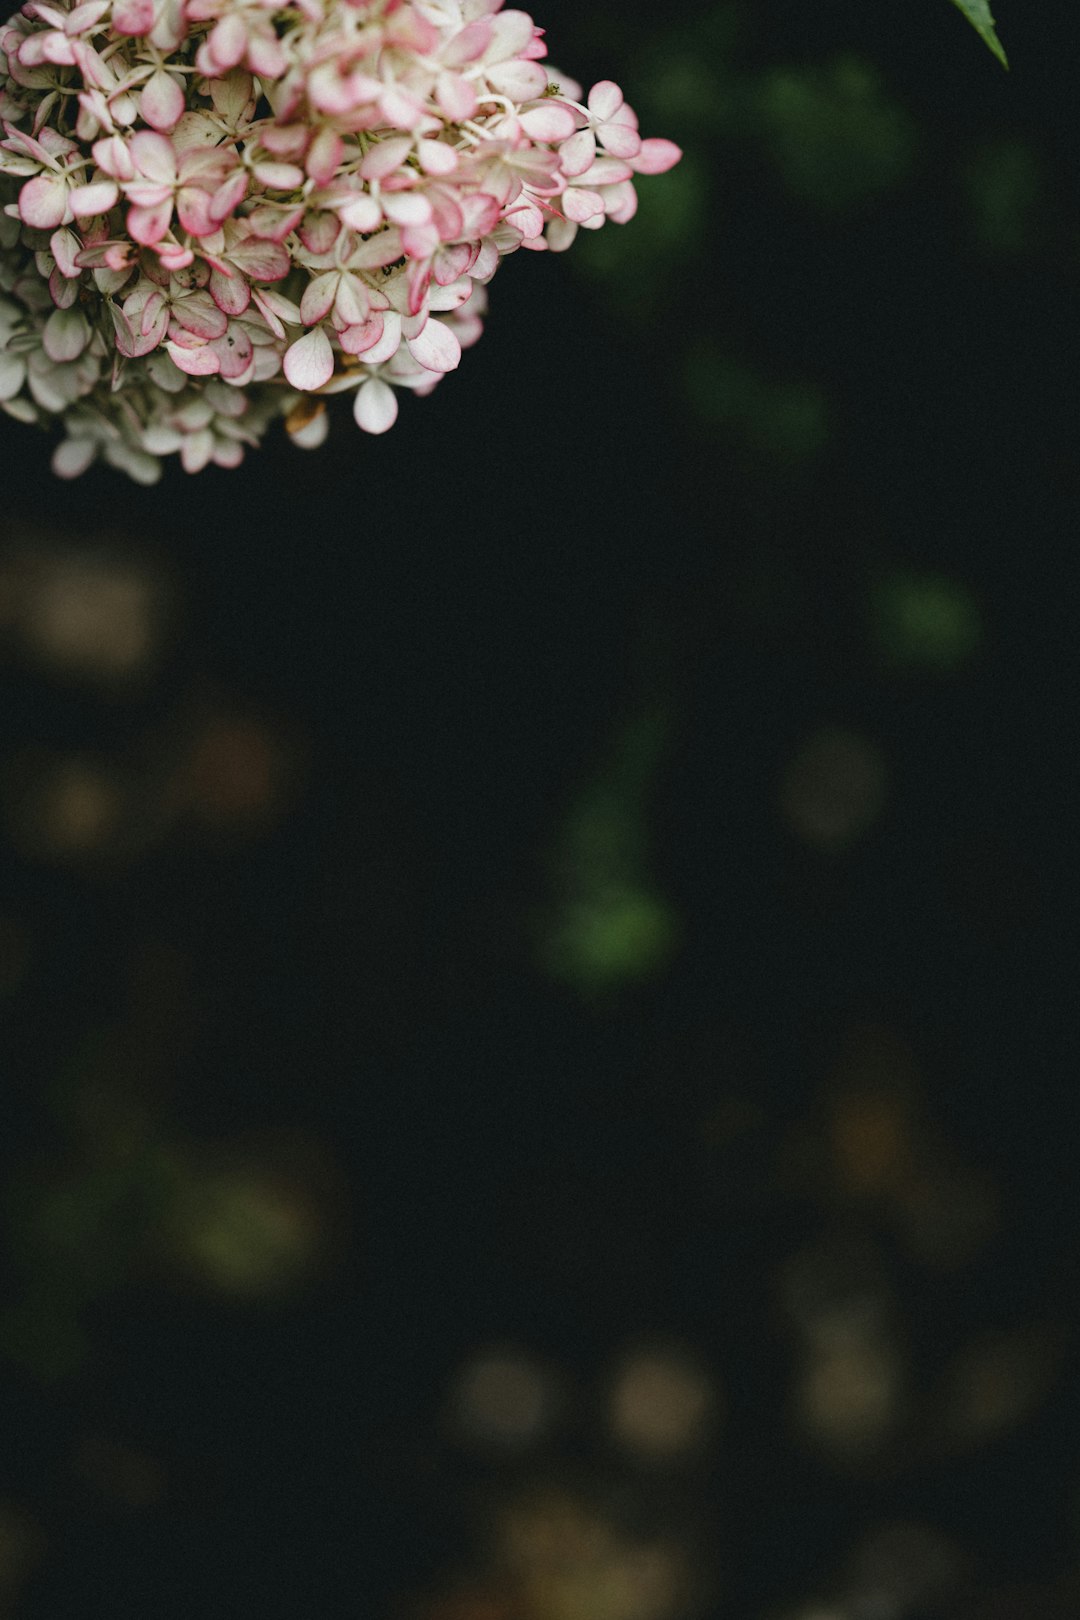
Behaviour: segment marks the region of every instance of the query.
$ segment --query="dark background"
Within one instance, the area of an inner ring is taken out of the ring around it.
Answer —
[[[629,1617],[804,1615],[817,1594],[844,1620],[1075,1614],[1080,1553],[1080,1438],[1075,1412],[1077,1231],[1072,864],[1080,304],[1075,15],[1000,10],[1007,75],[945,0],[881,8],[852,3],[580,8],[552,2],[540,16],[560,68],[622,82],[645,127],[685,146],[681,168],[641,185],[642,214],[559,257],[518,253],[493,282],[488,330],[459,370],[379,441],[358,436],[344,410],[325,449],[305,456],[275,436],[237,472],[167,473],[149,492],[99,468],[69,486],[51,478],[47,438],[5,422],[0,914],[8,1274],[0,1487],[0,1611],[22,1617],[274,1614],[607,1620],[598,1598],[561,1599],[497,1548],[501,1512],[542,1488],[636,1542],[680,1535],[696,1578],[682,1604]],[[643,1336],[697,1358],[722,1412],[701,1456],[650,1473],[604,1430],[603,1379]],[[560,1426],[493,1457],[441,1417],[456,1370],[499,1343],[539,1359],[576,1392]],[[49,640],[41,600],[81,588],[87,562],[142,603],[145,649],[119,668],[109,606]],[[902,1369],[878,1417],[849,1417],[877,1363]],[[833,1405],[798,1392],[828,1362]]]

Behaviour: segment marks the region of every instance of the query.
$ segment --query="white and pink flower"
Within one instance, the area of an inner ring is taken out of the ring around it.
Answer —
[[[542,32],[527,13],[488,0],[32,0],[0,33],[0,407],[24,421],[60,421],[67,432],[53,461],[60,476],[74,476],[98,456],[145,482],[157,475],[160,456],[177,453],[186,469],[235,465],[279,415],[297,444],[312,448],[326,436],[325,396],[352,391],[355,421],[368,434],[384,433],[397,420],[397,389],[428,393],[481,334],[486,285],[509,252],[568,247],[578,231],[633,217],[636,175],[662,173],[681,156],[673,142],[643,138],[618,85],[602,80],[582,101],[580,87],[548,76]]]

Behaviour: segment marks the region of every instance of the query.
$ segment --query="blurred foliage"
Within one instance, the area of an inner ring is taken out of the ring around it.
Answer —
[[[756,93],[760,136],[790,191],[800,199],[826,210],[848,211],[904,180],[911,171],[917,148],[917,130],[911,116],[886,94],[879,74],[868,62],[846,56],[823,67],[778,68],[764,74]]]
[[[678,941],[678,917],[670,903],[655,891],[648,874],[648,798],[668,740],[669,720],[661,709],[648,709],[629,723],[616,740],[600,776],[577,799],[562,827],[552,865],[556,894],[539,927],[539,957],[548,972],[585,994],[614,991],[655,975],[667,966]]]
[[[982,645],[984,634],[983,619],[970,591],[960,583],[940,575],[899,571],[880,579],[872,595],[872,624],[874,641],[884,659],[896,666],[942,674],[956,673],[970,663]]]
[[[976,240],[981,247],[998,254],[1015,255],[1030,249],[1043,237],[1042,213],[1046,200],[1044,176],[1037,158],[1031,147],[1013,136],[991,140],[982,145],[964,168],[962,177],[969,203]]]
[[[820,387],[808,381],[768,379],[756,368],[723,355],[703,344],[692,347],[686,357],[685,374],[689,403],[706,424],[724,430],[736,443],[781,473],[793,473],[823,450],[829,441],[829,411]]]

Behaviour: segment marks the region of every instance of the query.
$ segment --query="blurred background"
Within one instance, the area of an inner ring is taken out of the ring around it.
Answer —
[[[318,454],[275,441],[236,472],[168,473],[150,492],[98,468],[70,486],[50,477],[46,436],[2,420],[5,491],[0,533],[0,932],[4,1290],[0,1316],[0,1615],[30,1620],[258,1615],[401,1620],[1066,1620],[1080,1612],[1080,1453],[1075,929],[1069,899],[1080,485],[1080,220],[1075,73],[1080,17],[1000,8],[1007,75],[946,0],[621,4],[544,0],[553,62],[584,82],[617,78],[651,133],[680,141],[684,163],[642,187],[638,219],[580,239],[565,258],[519,253],[495,279],[488,332],[457,373],[377,441],[342,420]]]

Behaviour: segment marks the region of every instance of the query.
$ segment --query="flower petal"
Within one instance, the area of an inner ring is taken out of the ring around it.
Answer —
[[[624,104],[624,96],[620,87],[612,81],[602,80],[593,86],[589,94],[587,105],[591,114],[599,121],[606,121],[612,118]]]
[[[171,141],[163,134],[150,130],[143,130],[133,135],[129,147],[129,153],[136,170],[145,179],[165,185],[171,185],[176,177],[176,155]]]
[[[300,391],[312,391],[322,386],[333,375],[334,363],[333,351],[326,333],[321,327],[316,327],[291,345],[284,355],[283,368],[285,376],[290,385]]]
[[[62,441],[54,451],[51,462],[52,471],[58,478],[69,479],[77,477],[86,470],[95,458],[98,446],[94,440],[74,438]]]
[[[119,188],[114,180],[100,180],[93,183],[72,188],[69,194],[69,202],[72,213],[77,219],[84,219],[106,214],[117,202],[119,195]]]
[[[640,150],[630,161],[633,170],[640,174],[651,175],[663,173],[673,167],[682,157],[682,149],[674,142],[660,138],[651,138],[642,142]]]
[[[338,289],[340,272],[333,270],[317,276],[309,282],[301,298],[300,309],[303,323],[308,326],[315,326],[324,319],[333,306]]]
[[[369,434],[378,435],[385,432],[395,424],[398,414],[398,405],[395,391],[380,378],[373,377],[362,384],[356,395],[354,405],[354,417],[359,427]]]
[[[461,348],[457,338],[448,325],[441,321],[433,319],[428,321],[423,330],[417,336],[407,340],[407,346],[414,359],[428,370],[443,373],[456,369],[461,360]]]
[[[63,177],[54,173],[45,173],[27,181],[20,190],[18,202],[19,216],[25,224],[34,228],[52,230],[62,224],[68,211],[68,189]]]
[[[42,344],[48,357],[56,363],[61,363],[76,360],[85,348],[91,337],[91,329],[84,315],[78,309],[55,309],[48,318],[42,330]]]
[[[216,375],[220,369],[219,356],[207,345],[191,348],[187,348],[168,340],[164,346],[176,366],[185,373],[196,376]]]
[[[520,125],[532,139],[545,142],[557,142],[572,137],[576,128],[576,118],[568,107],[546,103],[523,111],[519,116]]]
[[[140,113],[144,121],[157,131],[167,132],[173,129],[185,111],[185,99],[184,92],[178,81],[162,69],[157,69],[144,86],[139,99]]]

